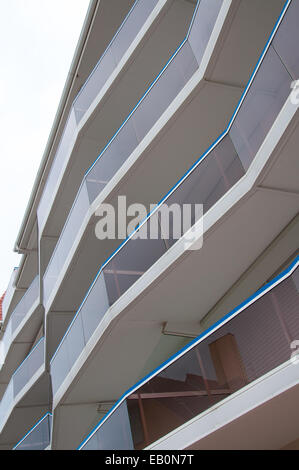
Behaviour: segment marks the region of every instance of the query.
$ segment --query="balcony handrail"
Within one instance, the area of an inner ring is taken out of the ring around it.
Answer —
[[[26,439],[43,421],[49,417],[50,418],[52,418],[52,413],[48,412],[32,427],[18,443],[14,446],[12,450],[16,450]]]
[[[100,421],[80,445],[77,450],[81,450],[94,435],[121,405],[129,396],[172,364],[180,359],[180,358],[202,342],[223,326],[229,322],[252,304],[265,295],[279,284],[292,275],[299,265],[299,257],[298,255],[288,268],[287,268],[272,280],[266,284],[218,321],[181,349],[149,374],[139,381],[132,387],[126,391],[105,416]]]
[[[106,266],[123,248],[145,224],[149,219],[153,215],[158,211],[161,206],[185,180],[214,149],[228,134],[237,115],[250,89],[256,75],[261,66],[266,54],[269,49],[277,31],[283,19],[292,0],[287,0],[265,46],[257,63],[246,87],[236,107],[232,117],[226,129],[202,155],[198,159],[191,167],[168,192],[157,204],[153,210],[148,213],[146,217],[138,226],[118,247],[107,259],[101,266],[89,288],[74,317],[64,335],[51,359],[50,363],[52,363],[56,356],[66,336],[67,336],[87,299],[95,284]],[[77,195],[78,198],[79,191]],[[198,1],[197,8],[199,3]]]

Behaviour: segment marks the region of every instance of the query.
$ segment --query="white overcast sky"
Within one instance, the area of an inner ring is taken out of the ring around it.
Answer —
[[[0,245],[0,295],[6,289],[13,267],[19,265],[20,256],[12,252],[34,181],[48,138],[73,56],[90,0],[0,0],[0,166],[1,181],[0,186],[1,216]]]

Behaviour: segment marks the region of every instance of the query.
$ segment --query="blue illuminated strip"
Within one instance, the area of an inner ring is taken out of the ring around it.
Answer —
[[[12,450],[16,450],[18,446],[20,446],[25,440],[28,436],[29,435],[41,424],[47,417],[52,417],[52,413],[47,412],[35,425],[34,425],[20,441],[14,446]]]
[[[191,167],[173,187],[168,192],[160,201],[157,205],[127,238],[110,256],[100,268],[94,280],[88,290],[64,336],[51,359],[50,364],[53,362],[65,338],[68,334],[79,313],[96,282],[105,267],[116,255],[133,237],[155,212],[157,212],[160,207],[183,182],[199,165],[227,135],[233,123],[240,108],[246,97],[256,75],[268,50],[292,0],[287,0],[267,42],[256,66],[234,112],[231,120],[226,129],[207,150]],[[200,2],[200,0],[198,0],[197,9]],[[182,47],[183,43],[179,46]]]
[[[122,395],[122,396],[98,424],[94,429],[80,445],[77,450],[81,450],[99,429],[111,416],[116,410],[126,399],[129,396],[146,383],[165,369],[175,362],[181,357],[196,346],[239,314],[282,282],[287,278],[290,277],[299,265],[299,257],[298,255],[289,267],[247,299],[200,335],[177,353],[164,362],[157,368],[137,383]]]

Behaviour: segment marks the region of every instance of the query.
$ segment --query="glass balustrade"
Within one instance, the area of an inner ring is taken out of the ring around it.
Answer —
[[[81,445],[80,450],[103,450],[142,449],[146,447],[215,405],[289,360],[291,356],[291,342],[299,338],[299,319],[298,315],[299,297],[299,256],[288,270],[263,288],[180,352],[159,370],[142,381],[129,391],[124,396]]]
[[[201,0],[198,4],[187,36],[181,45],[115,135],[101,153],[95,162],[86,174],[52,256],[43,279],[45,300],[47,301],[63,268],[69,253],[91,205],[106,185],[113,177],[141,142],[153,126],[176,97],[199,67],[220,10],[223,0]]]
[[[48,412],[22,439],[14,448],[13,450],[45,450],[50,444],[51,431],[52,419],[52,415]]]
[[[31,351],[14,373],[8,386],[0,403],[0,429],[2,429],[9,415],[14,404],[14,401],[18,395],[24,388],[29,382],[44,363],[44,338],[42,338]]]
[[[15,308],[11,315],[3,336],[2,340],[3,344],[2,351],[4,359],[10,347],[14,334],[22,321],[30,311],[39,298],[39,275],[33,281],[20,301]]]
[[[51,200],[57,184],[72,150],[76,136],[78,125],[84,116],[86,112],[103,87],[138,34],[158,3],[158,0],[137,0],[119,29],[115,35],[81,90],[75,99],[70,111],[66,125],[49,174],[47,180],[38,208],[38,218],[40,231],[44,227],[50,208]]]
[[[273,39],[279,44],[280,40],[280,21],[274,30],[229,126],[226,131],[210,149],[206,152],[180,181],[163,201],[169,205],[175,202],[181,206],[188,203],[203,204],[205,213],[244,175],[287,99],[290,93],[290,85],[293,79],[286,70],[283,56],[278,57],[272,45]],[[96,278],[52,359],[51,366],[53,392],[56,393],[110,306],[140,278],[177,240],[172,235],[173,227],[170,227],[170,239],[164,240],[162,226],[157,239],[143,238],[142,233],[148,234],[154,221],[159,226],[159,208],[148,217],[142,226],[126,240],[101,268]],[[292,16],[299,18],[299,3],[294,2],[284,8],[281,18],[283,28],[292,19],[288,32],[292,47],[296,47],[298,40],[298,31]]]
[[[15,291],[14,283],[16,275],[17,275],[18,267],[15,267],[13,271],[3,300],[2,307],[2,322],[4,322],[12,299]]]

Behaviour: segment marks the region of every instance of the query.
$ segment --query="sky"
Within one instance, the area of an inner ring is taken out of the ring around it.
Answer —
[[[20,256],[13,252],[14,245],[32,189],[37,171],[44,152],[67,76],[87,11],[90,0],[0,0],[0,177],[0,209],[1,213],[0,226],[0,294],[5,291],[14,266],[19,266]]]

